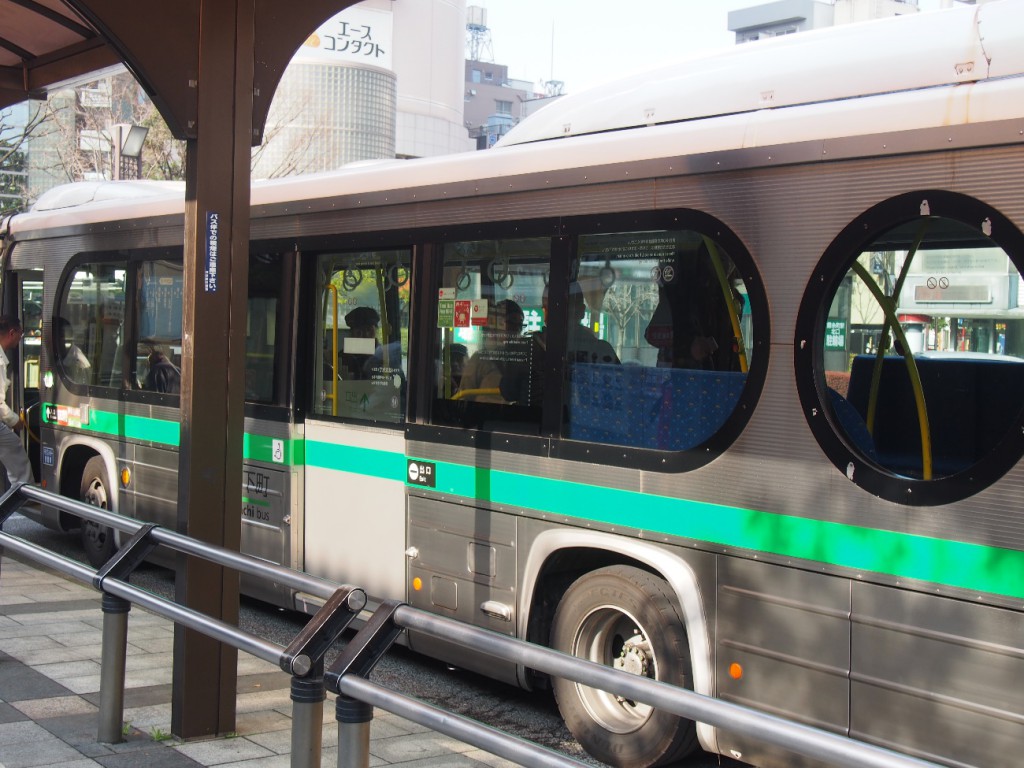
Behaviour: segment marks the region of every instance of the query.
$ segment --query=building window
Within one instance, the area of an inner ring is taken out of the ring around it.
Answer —
[[[512,102],[510,101],[496,100],[496,113],[506,115],[512,115]]]

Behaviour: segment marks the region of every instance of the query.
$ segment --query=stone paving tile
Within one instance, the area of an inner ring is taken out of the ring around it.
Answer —
[[[397,729],[402,733],[426,733],[431,732],[429,728],[413,722],[394,714],[376,708],[374,718],[374,727],[381,723],[388,723]]]
[[[273,756],[273,752],[244,737],[224,738],[214,740],[191,742],[175,746],[175,750],[191,758],[200,764],[209,766]]]
[[[39,725],[33,722],[27,720],[24,721],[0,725],[0,746],[29,741],[41,737],[46,732]]]
[[[170,731],[171,715],[171,704],[169,698],[166,703],[156,704],[145,706],[126,708],[123,715],[123,719],[135,727],[144,730],[157,727],[164,731]]]
[[[484,764],[481,763],[464,753],[459,754],[446,754],[428,758],[420,759],[416,759],[401,763],[402,768],[483,768]]]
[[[169,685],[172,681],[172,665],[168,664],[161,667],[154,667],[143,669],[127,671],[125,684],[127,688],[144,687],[150,687],[162,685]]]
[[[130,655],[126,657],[126,671],[129,672],[144,670],[164,668],[171,669],[173,662],[173,656],[161,653],[154,653],[150,654],[140,654]]]
[[[291,718],[274,710],[261,710],[256,712],[236,713],[236,721],[235,732],[240,735],[255,739],[257,734],[277,734],[283,731],[290,739],[291,725]]]
[[[30,718],[26,715],[15,707],[5,702],[0,702],[0,724],[24,721]]]
[[[101,631],[83,624],[83,629],[77,630],[70,628],[58,633],[46,633],[50,638],[68,647],[74,647],[93,646],[100,647],[102,643],[102,633]]]
[[[64,680],[77,677],[99,675],[101,671],[99,660],[89,659],[61,662],[48,664],[32,665],[36,671],[54,680]]]
[[[35,721],[69,715],[96,713],[98,709],[95,705],[78,696],[59,696],[40,699],[27,700],[14,703],[14,707]]]
[[[273,755],[273,756],[220,764],[217,768],[291,768],[290,755]],[[322,760],[321,763],[322,768],[336,764],[336,759],[333,764]]]
[[[290,691],[290,677],[279,670],[274,672],[255,674],[243,674],[239,672],[237,683],[237,693],[242,694],[285,689]]]
[[[62,610],[58,609],[33,612],[22,609],[15,616],[19,624],[35,626],[42,629],[51,626],[73,628],[76,632],[80,629],[86,629],[93,632],[97,628],[87,620],[97,617],[99,605],[98,603],[93,607],[87,609],[69,610]],[[75,601],[76,606],[79,601]]]
[[[436,733],[425,733],[423,734],[412,734],[377,740],[371,739],[370,752],[390,763],[402,763],[467,751],[473,748],[456,740]]]
[[[473,749],[462,754],[467,757],[492,768],[519,768],[520,764],[497,756],[483,750]]]
[[[276,665],[261,659],[240,652],[238,660],[238,675],[272,674],[276,673],[287,678],[287,674],[282,671]]]
[[[161,685],[126,689],[124,693],[124,705],[125,709],[144,707],[155,705],[165,704],[171,701],[172,693],[171,684]],[[80,697],[99,707],[100,702],[100,696],[98,691],[84,694]]]
[[[291,709],[290,689],[265,691],[237,695],[236,713],[273,709],[281,710],[290,713]]]
[[[203,765],[172,748],[159,744],[154,744],[149,749],[134,752],[97,758],[96,762],[105,768],[192,768]]]
[[[6,740],[0,732],[0,763],[8,768],[29,768],[36,766],[49,765],[57,762],[81,759],[80,753],[72,747],[52,735],[35,723],[30,723],[33,727],[30,732],[32,737],[27,740],[21,738]],[[0,731],[20,724],[0,726]]]
[[[14,593],[4,590],[6,591],[0,592],[0,606],[4,606],[24,604],[34,604],[36,601],[27,596]]]
[[[133,638],[129,637],[129,654],[133,648],[144,653],[173,653],[173,637],[169,636],[165,638],[160,637],[154,638],[144,638],[133,642]]]
[[[22,651],[30,651],[42,648],[62,648],[65,647],[43,633],[38,632],[26,627],[18,627],[0,633],[0,639],[4,652],[12,656]]]
[[[112,754],[148,749],[153,743],[149,735],[135,729],[128,729],[123,741],[115,744],[101,743],[97,741],[98,718],[95,713],[90,714],[73,714],[61,717],[53,717],[38,722],[50,733],[89,757],[94,758]]]
[[[90,593],[90,596],[82,597],[76,599],[26,605],[11,606],[2,610],[3,614],[9,616],[21,616],[27,613],[37,614],[70,611],[74,611],[80,620],[87,621],[89,616],[101,615],[101,599],[98,593]]]
[[[66,687],[56,682],[19,662],[0,653],[0,698],[9,703],[16,701],[66,695],[71,691]]]
[[[29,666],[38,666],[66,661],[90,659],[99,659],[92,648],[69,648],[55,644],[51,647],[19,651],[16,656],[17,660]],[[6,646],[6,642],[0,641],[0,645]]]
[[[70,690],[77,694],[83,694],[100,691],[100,673],[96,674],[62,679],[63,684]]]

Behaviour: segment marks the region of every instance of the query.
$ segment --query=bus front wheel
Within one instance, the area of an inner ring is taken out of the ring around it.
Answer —
[[[108,561],[116,551],[116,544],[113,529],[84,519],[81,522],[81,538],[84,551],[89,563],[95,567],[99,567]],[[101,457],[95,456],[86,463],[81,482],[79,500],[96,507],[110,510],[110,492],[105,463]]]
[[[662,579],[636,568],[622,565],[603,568],[585,575],[572,584],[559,603],[553,620],[552,647],[571,655],[685,688],[692,688],[689,649],[683,625],[667,584]],[[647,705],[556,677],[553,682],[554,695],[566,725],[587,752],[610,765],[648,768],[679,760],[697,747],[695,723]]]

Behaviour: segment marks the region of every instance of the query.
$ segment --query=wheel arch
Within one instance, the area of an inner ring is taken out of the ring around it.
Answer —
[[[699,588],[698,577],[689,563],[667,550],[651,543],[606,533],[573,529],[556,529],[542,532],[532,543],[524,572],[517,622],[517,636],[547,645],[547,637],[538,638],[537,632],[549,631],[554,608],[546,599],[552,586],[558,595],[575,579],[598,568],[615,564],[632,565],[660,577],[669,585],[681,613],[690,648],[694,690],[704,695],[713,696],[714,683],[712,646],[709,628],[710,620]],[[705,750],[717,752],[717,740],[714,727],[697,722],[698,739]],[[516,670],[520,685],[531,688],[526,667],[521,666]]]
[[[61,443],[57,470],[58,488],[61,495],[71,498],[78,498],[81,483],[86,464],[93,458],[98,456],[103,459],[106,469],[108,486],[116,492],[111,494],[110,511],[117,514],[119,506],[119,495],[116,490],[119,487],[116,482],[116,460],[110,447],[103,441],[87,438],[72,438]],[[73,516],[61,511],[61,528],[68,531],[79,524]]]

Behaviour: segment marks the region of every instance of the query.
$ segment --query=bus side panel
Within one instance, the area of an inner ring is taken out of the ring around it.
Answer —
[[[497,513],[459,504],[414,496],[409,497],[409,544],[418,551],[416,557],[410,560],[409,579],[413,586],[409,594],[409,604],[415,607],[507,635],[515,634],[517,517],[513,515]],[[410,647],[419,652],[443,659],[460,667],[485,674],[512,683],[516,682],[516,665],[499,661],[489,656],[473,656],[462,647],[412,633],[409,639]],[[420,590],[415,589],[416,582],[423,584]],[[507,618],[499,615],[504,608]]]
[[[122,452],[133,447],[135,460],[132,468],[132,483],[122,494],[122,500],[132,499],[121,512],[175,530],[177,523],[178,470],[178,450],[125,443],[115,447]]]
[[[1024,616],[1019,612],[864,583],[853,583],[853,632],[851,736],[936,761],[996,768],[1019,765],[1024,723],[1024,658]]]
[[[850,609],[851,601],[849,580],[731,557],[720,557],[717,648],[719,692],[720,698],[820,728],[845,735],[849,720]],[[719,742],[725,753],[734,750],[749,760],[751,752],[760,752],[761,748],[732,733],[721,733]]]

